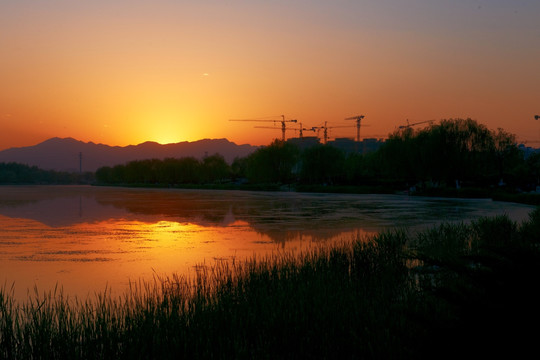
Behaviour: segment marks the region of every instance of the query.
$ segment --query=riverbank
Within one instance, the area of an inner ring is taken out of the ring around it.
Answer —
[[[438,189],[427,189],[411,193],[411,195],[418,196],[456,198],[475,198],[479,199],[484,198],[492,199],[494,201],[500,201],[518,203],[529,205],[540,206],[540,193],[534,192],[521,192],[513,190],[476,188],[462,188],[458,189],[454,188],[442,188]]]
[[[113,298],[107,293],[97,294],[94,299],[70,299],[60,290],[46,295],[34,294],[24,304],[16,303],[10,295],[9,286],[0,290],[0,357],[13,359],[38,358],[157,358],[415,358],[512,354],[515,358],[535,348],[535,335],[528,325],[536,325],[540,315],[537,305],[540,298],[534,290],[539,274],[540,210],[535,210],[528,221],[518,225],[505,217],[482,219],[467,225],[442,225],[415,235],[394,231],[332,247],[321,246],[299,254],[288,253],[241,262],[222,262],[211,268],[202,268],[193,279],[174,276],[158,278],[152,283],[136,284],[121,298]]]
[[[520,192],[513,190],[462,187],[458,189],[454,188],[434,188],[412,191],[399,189],[399,188],[390,184],[354,186],[334,185],[314,185],[292,184],[249,184],[224,183],[220,184],[187,184],[177,185],[155,184],[151,185],[147,184],[123,184],[119,185],[103,184],[93,184],[99,186],[111,186],[141,188],[167,188],[190,189],[217,190],[271,191],[292,191],[310,193],[328,193],[351,194],[407,194],[411,196],[417,196],[451,198],[484,199],[491,199],[495,201],[501,201],[519,203],[529,205],[540,206],[540,193],[532,192]]]

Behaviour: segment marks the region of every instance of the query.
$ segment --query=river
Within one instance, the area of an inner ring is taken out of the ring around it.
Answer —
[[[85,298],[108,289],[113,295],[121,295],[131,281],[150,280],[154,277],[177,273],[190,276],[201,266],[210,266],[217,261],[240,259],[283,251],[298,251],[323,242],[342,241],[395,228],[403,228],[413,232],[443,222],[466,222],[480,217],[506,214],[516,222],[526,219],[533,206],[492,201],[485,199],[451,199],[412,197],[405,195],[364,195],[279,192],[217,191],[212,190],[144,189],[81,186],[0,186],[0,285],[13,290],[16,299],[23,300],[36,288],[40,294],[60,286],[66,295]]]

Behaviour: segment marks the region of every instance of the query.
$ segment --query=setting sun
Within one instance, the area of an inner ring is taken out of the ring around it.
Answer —
[[[165,120],[167,118],[159,117],[155,120],[156,126],[149,129],[141,126],[139,132],[140,139],[145,139],[149,141],[154,141],[163,144],[175,143],[189,140],[190,138],[189,127],[188,129],[178,120],[174,121],[173,119]]]

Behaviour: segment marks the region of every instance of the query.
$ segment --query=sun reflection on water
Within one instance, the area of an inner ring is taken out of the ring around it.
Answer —
[[[113,219],[92,223],[80,223],[62,227],[51,227],[32,220],[8,218],[0,215],[0,225],[3,229],[0,245],[0,275],[6,284],[15,283],[16,297],[26,299],[27,291],[35,286],[41,291],[54,288],[57,284],[61,285],[66,293],[82,298],[107,289],[118,295],[128,287],[130,281],[151,280],[155,276],[169,275],[176,273],[191,276],[202,266],[211,266],[217,261],[232,261],[284,251],[294,251],[308,248],[313,241],[313,237],[297,232],[283,232],[284,242],[275,242],[270,235],[254,231],[248,222],[237,220],[225,226],[204,226],[192,223],[164,220],[149,222],[120,219]]]

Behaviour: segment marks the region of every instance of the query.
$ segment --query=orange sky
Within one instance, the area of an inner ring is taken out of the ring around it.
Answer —
[[[540,111],[540,0],[393,0],[325,1],[321,0],[269,1],[96,0],[92,1],[51,0],[47,1],[1,0],[0,6],[0,149],[32,145],[55,136],[122,146],[151,140],[163,143],[225,137],[237,143],[265,144],[282,135],[279,130],[253,128],[257,123],[227,121],[233,119],[284,115],[289,119],[296,119],[306,127],[321,126],[326,120],[329,126],[354,125],[343,118],[359,114],[366,115],[361,137],[383,137],[405,122],[458,117],[471,117],[493,129],[501,127],[536,147],[540,144],[540,122],[533,119]],[[331,129],[330,137],[355,136],[356,130],[352,128]]]

